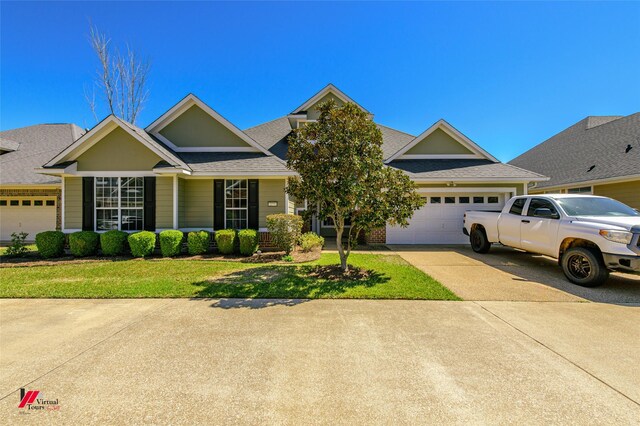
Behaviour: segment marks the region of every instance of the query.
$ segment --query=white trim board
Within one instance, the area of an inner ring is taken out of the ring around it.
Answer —
[[[301,111],[305,111],[329,93],[331,93],[346,103],[349,102],[353,103],[365,112],[371,114],[369,111],[356,102],[351,98],[332,84],[330,83],[322,89],[313,96],[306,101],[301,105],[292,111],[291,115],[297,115]]]
[[[511,192],[517,195],[517,188],[513,187],[444,187],[440,188],[418,188],[417,192],[421,194],[426,193],[504,193]]]
[[[148,126],[144,129],[153,135],[176,150],[181,149],[166,138],[162,137],[159,132],[183,113],[192,106],[197,106],[225,127],[252,147],[256,149],[256,152],[262,152],[267,155],[271,155],[271,153],[233,124],[193,94],[189,94]],[[197,150],[202,152],[202,149]]]
[[[455,140],[478,156],[477,158],[485,158],[497,163],[499,161],[494,157],[443,119],[440,119],[430,127],[419,135],[414,138],[410,143],[406,145],[395,153],[384,162],[387,164],[396,159],[403,158],[403,154],[408,151],[438,129],[442,130]],[[454,154],[450,156],[442,157],[440,158],[456,158]]]

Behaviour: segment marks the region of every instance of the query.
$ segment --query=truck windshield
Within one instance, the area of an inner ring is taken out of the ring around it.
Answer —
[[[584,197],[577,197],[575,198],[562,198],[556,200],[559,204],[569,216],[640,216],[640,214],[629,206],[614,200],[606,198]]]

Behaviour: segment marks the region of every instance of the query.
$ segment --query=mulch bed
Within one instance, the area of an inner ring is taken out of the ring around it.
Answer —
[[[340,265],[328,265],[326,266],[316,266],[308,275],[311,277],[333,281],[342,281],[346,279],[354,281],[369,279],[370,275],[370,271],[368,270],[357,268],[351,265],[347,271],[342,271]]]
[[[91,263],[102,262],[112,262],[132,260],[141,261],[153,261],[170,259],[173,260],[187,260],[220,261],[251,263],[270,263],[281,264],[304,263],[319,259],[321,252],[320,250],[308,252],[296,251],[291,254],[293,260],[288,262],[282,260],[285,252],[275,252],[257,253],[249,257],[237,255],[224,255],[213,253],[203,255],[191,256],[187,254],[171,258],[164,258],[160,255],[154,255],[145,259],[128,256],[116,256],[112,257],[102,256],[94,256],[79,258],[71,256],[49,259],[43,259],[39,257],[37,253],[30,253],[27,257],[19,258],[0,256],[0,268],[44,266],[48,266]]]

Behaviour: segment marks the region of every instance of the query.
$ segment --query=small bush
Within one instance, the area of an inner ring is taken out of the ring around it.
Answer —
[[[287,262],[293,262],[294,259],[293,258],[291,255],[287,255],[283,256],[281,260]]]
[[[236,231],[232,229],[223,229],[215,232],[214,236],[218,249],[221,254],[232,254],[234,251],[235,242],[236,238]]]
[[[320,236],[313,232],[308,232],[301,235],[299,244],[303,252],[309,252],[317,248],[322,248],[324,245],[324,238]]]
[[[111,230],[104,233],[100,234],[100,244],[103,255],[108,256],[116,256],[124,254],[128,235],[126,232],[117,230]]]
[[[97,252],[99,240],[99,234],[92,231],[80,231],[69,234],[69,247],[72,254],[77,257],[83,257],[95,254]]]
[[[59,257],[64,254],[65,234],[60,231],[47,231],[36,234],[36,245],[39,253],[42,257],[47,258]]]
[[[161,254],[165,257],[170,257],[179,255],[181,253],[182,243],[184,235],[181,231],[177,230],[165,230],[159,234]]]
[[[300,237],[303,224],[303,218],[297,215],[287,214],[275,214],[267,216],[267,227],[275,246],[279,249],[283,251],[288,255],[295,249],[295,246]]]
[[[23,256],[29,251],[25,243],[26,237],[30,234],[23,232],[15,233],[15,232],[11,234],[11,244],[5,252],[6,256],[13,257],[18,257]]]
[[[150,255],[154,252],[156,241],[156,234],[152,232],[148,231],[142,231],[129,235],[128,240],[129,245],[131,250],[131,254],[135,257],[145,257]]]
[[[189,232],[187,239],[188,251],[190,255],[198,255],[206,253],[208,251],[210,243],[210,237],[207,231],[202,230],[195,232]]]
[[[258,233],[256,230],[248,229],[245,229],[238,231],[239,247],[241,255],[249,256],[253,255],[258,249]]]

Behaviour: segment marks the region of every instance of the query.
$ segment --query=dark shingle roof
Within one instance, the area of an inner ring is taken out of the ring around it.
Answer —
[[[389,163],[389,165],[404,171],[413,179],[450,179],[454,180],[460,178],[497,178],[530,179],[535,180],[540,179],[544,179],[544,176],[506,164],[493,162],[489,160],[477,159],[424,159],[422,160],[395,160]]]
[[[639,174],[640,170],[640,112],[624,117],[611,116],[595,117],[588,117],[559,133],[509,162],[510,164],[537,172],[550,177],[550,181],[537,183],[537,187],[541,188]],[[626,153],[629,144],[631,149]],[[589,171],[592,166],[596,167]]]
[[[285,165],[274,156],[268,156],[261,153],[244,153],[222,152],[187,152],[180,155],[193,171],[198,172],[262,172],[266,175],[272,172],[287,172],[288,170]]]
[[[284,160],[286,157],[288,146],[287,139],[292,131],[287,117],[282,117],[272,121],[247,129],[244,132],[275,155]],[[414,139],[415,136],[378,124],[376,124],[381,131],[383,136],[383,155],[384,159],[388,158],[394,153]]]
[[[4,131],[0,132],[0,138],[19,143],[17,150],[0,155],[0,184],[6,185],[11,184],[56,184],[60,182],[59,178],[36,173],[34,169],[40,167],[58,154],[83,134],[83,130],[75,124],[42,124]]]

